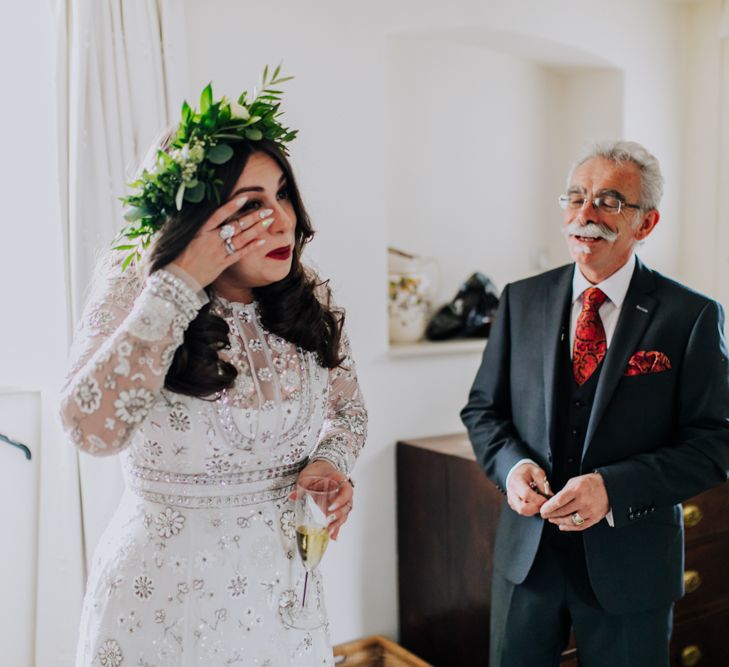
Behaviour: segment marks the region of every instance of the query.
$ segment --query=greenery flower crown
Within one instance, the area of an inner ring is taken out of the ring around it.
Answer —
[[[279,109],[282,92],[275,87],[293,78],[280,76],[280,65],[269,75],[268,65],[264,69],[259,92],[254,89],[250,102],[246,90],[239,97],[237,103],[231,103],[224,97],[215,103],[210,83],[202,90],[199,113],[185,101],[182,106],[182,119],[167,149],[158,151],[154,166],[144,170],[140,177],[129,185],[133,193],[120,199],[128,209],[123,217],[129,223],[119,232],[113,249],[130,252],[122,263],[122,269],[140,258],[143,250],[147,248],[153,236],[170,216],[181,210],[184,202],[197,203],[214,200],[220,206],[222,180],[216,177],[216,168],[230,160],[234,153],[231,144],[245,140],[256,141],[266,138],[273,141],[288,155],[286,144],[296,137],[297,131],[284,127],[278,120],[282,113]]]

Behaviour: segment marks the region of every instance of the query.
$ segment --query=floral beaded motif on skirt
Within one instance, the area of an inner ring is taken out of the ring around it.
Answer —
[[[307,632],[284,627],[280,617],[284,607],[299,601],[303,573],[296,554],[294,517],[290,500],[218,510],[186,510],[150,503],[127,492],[114,520],[98,547],[86,597],[78,664],[108,667],[194,665],[332,665],[327,628]],[[320,579],[314,589],[318,604],[323,604]],[[84,642],[83,637],[97,637],[97,642]]]

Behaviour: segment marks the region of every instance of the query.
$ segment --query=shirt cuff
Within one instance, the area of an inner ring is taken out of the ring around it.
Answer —
[[[318,445],[310,457],[311,462],[318,459],[327,460],[341,472],[348,476],[350,475],[355,462],[355,458],[351,442],[347,435],[343,432],[338,432],[325,437]]]
[[[508,488],[509,481],[512,474],[516,468],[525,463],[530,463],[535,465],[539,465],[534,461],[527,458],[523,458],[516,462],[509,471],[506,478],[505,483],[504,487],[506,491]]]
[[[183,281],[189,286],[191,290],[195,292],[201,303],[201,307],[209,302],[209,298],[206,292],[196,279],[183,269],[174,263],[171,263],[164,267],[164,270],[174,275]]]

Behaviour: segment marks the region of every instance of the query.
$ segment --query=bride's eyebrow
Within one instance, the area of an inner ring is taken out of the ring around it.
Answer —
[[[250,186],[244,187],[238,189],[230,195],[229,200],[231,200],[240,194],[246,192],[252,192],[250,191],[259,192],[263,192],[265,189],[260,186]]]
[[[263,192],[266,190],[260,186],[248,186],[246,187],[242,187],[238,189],[230,195],[229,200],[231,200],[242,193],[249,192]],[[287,182],[286,175],[282,173],[279,179],[279,187]]]

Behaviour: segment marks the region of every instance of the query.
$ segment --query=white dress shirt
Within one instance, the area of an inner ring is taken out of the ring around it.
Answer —
[[[607,346],[609,348],[634,270],[636,262],[635,255],[632,253],[625,265],[599,284],[594,285],[588,281],[576,267],[573,275],[571,320],[570,325],[570,356],[573,352],[577,320],[582,309],[584,291],[591,287],[598,287],[607,297],[598,311],[605,331]]]
[[[609,348],[636,264],[635,254],[631,253],[630,257],[623,266],[603,281],[594,285],[588,281],[575,264],[572,285],[572,304],[570,322],[570,356],[573,352],[577,320],[583,305],[583,295],[586,289],[593,287],[599,288],[608,297],[598,310],[605,331],[607,348]],[[524,458],[518,461],[510,470],[506,479],[505,488],[508,488],[509,479],[516,468],[523,463],[532,463],[536,464],[533,460]],[[612,528],[613,524],[612,511],[605,517]]]

